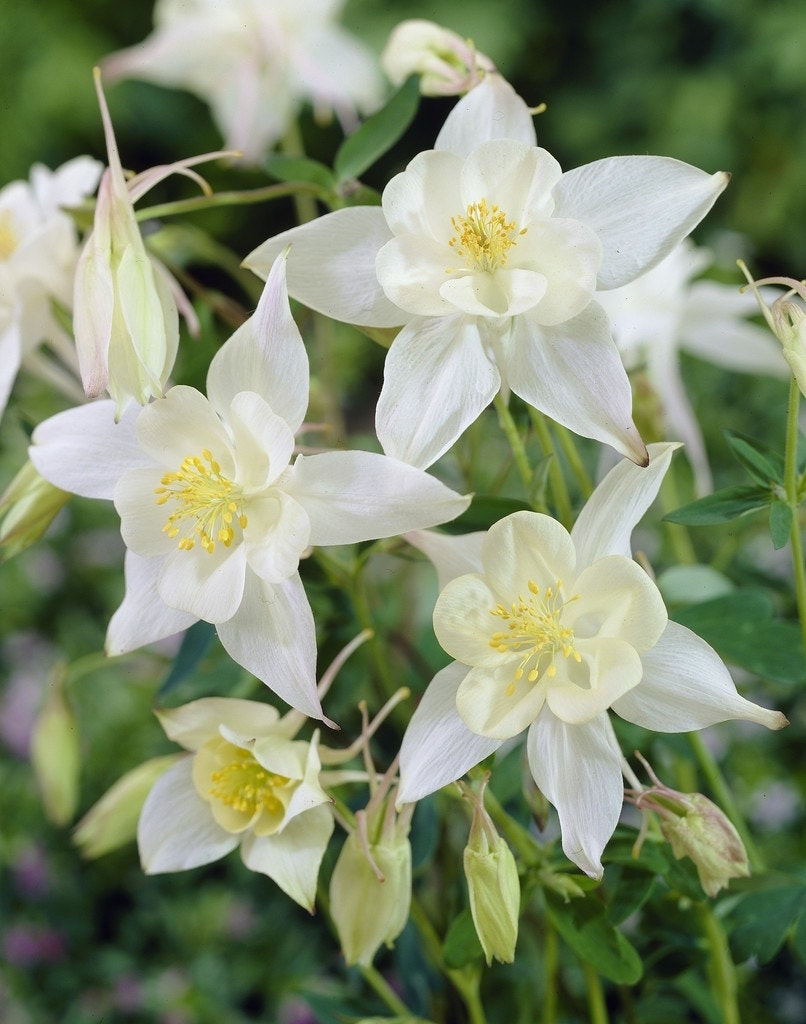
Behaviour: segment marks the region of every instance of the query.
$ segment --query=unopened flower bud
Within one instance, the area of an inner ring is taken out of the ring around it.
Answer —
[[[774,303],[771,310],[776,333],[783,347],[783,355],[789,365],[801,393],[806,394],[806,310],[798,303],[789,299],[781,298]]]
[[[413,19],[400,23],[393,31],[381,56],[382,67],[393,84],[400,85],[412,74],[421,75],[420,92],[427,96],[463,95],[478,84],[485,72],[496,70],[493,62],[485,55],[476,51],[472,43],[452,31],[427,20]]]
[[[391,946],[404,927],[409,915],[411,895],[411,848],[408,839],[408,815],[404,813],[397,821],[392,810],[386,813],[376,839],[372,839],[373,821],[359,820],[359,829],[347,837],[334,869],[330,885],[330,910],[347,964],[370,965],[381,943]]]
[[[78,803],[80,766],[80,743],[77,723],[64,692],[64,668],[59,666],[53,673],[43,707],[35,723],[31,739],[31,762],[42,797],[46,816],[54,825],[64,825],[73,818]]]
[[[136,838],[138,821],[145,800],[157,779],[173,764],[185,755],[179,754],[152,758],[126,773],[109,789],[78,823],[73,833],[73,841],[79,848],[83,856],[89,859],[97,858],[122,846]]]
[[[12,557],[37,542],[69,498],[67,493],[57,488],[41,477],[31,463],[27,462],[18,472],[0,499],[0,513],[5,513],[0,530],[0,547],[5,548],[6,557]]]

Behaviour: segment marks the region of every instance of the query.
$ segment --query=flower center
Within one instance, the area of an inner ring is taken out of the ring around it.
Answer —
[[[515,692],[515,683],[521,679],[529,666],[527,678],[530,683],[535,682],[542,671],[541,662],[545,665],[545,658],[549,659],[545,671],[548,678],[553,678],[557,672],[555,658],[558,653],[579,663],[581,658],[574,645],[574,634],[572,629],[562,625],[561,618],[566,602],[561,599],[561,581],[557,582],[556,588],[547,587],[541,595],[540,588],[530,579],[528,583],[529,597],[519,596],[509,609],[500,604],[491,610],[492,615],[502,619],[508,624],[506,629],[492,633],[489,644],[502,654],[517,653],[521,656],[513,681],[506,690],[509,697]]]
[[[469,204],[465,216],[451,218],[451,222],[456,233],[448,243],[470,268],[491,273],[507,263],[507,251],[516,244],[518,237],[526,232],[526,227],[517,232],[515,221],[508,221],[505,212],[496,205],[488,206],[487,200],[483,198],[478,202]]]
[[[253,756],[241,750],[243,756],[237,757],[210,775],[211,786],[209,792],[209,796],[252,818],[260,810],[272,815],[284,813],[285,804],[276,791],[289,786],[291,782],[289,778],[267,771]]]
[[[15,230],[10,211],[7,210],[0,212],[0,260],[6,260],[13,254],[19,243],[19,239]]]
[[[218,540],[228,548],[234,540],[236,523],[243,530],[249,521],[243,511],[243,496],[239,487],[222,474],[219,463],[213,459],[210,450],[204,449],[200,456],[189,456],[184,459],[178,471],[166,473],[161,478],[161,486],[155,489],[158,506],[173,501],[177,505],[162,530],[172,538],[181,535],[178,546],[182,550],[193,550],[197,537],[204,551],[213,554]]]

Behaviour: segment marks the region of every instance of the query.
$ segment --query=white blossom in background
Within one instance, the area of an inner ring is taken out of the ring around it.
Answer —
[[[30,456],[39,473],[61,489],[89,497],[114,499],[126,547],[126,596],[107,629],[107,653],[121,654],[178,632],[200,619],[216,624],[221,642],[232,658],[303,714],[323,718],[315,683],[316,641],[312,614],[297,567],[308,546],[348,544],[390,536],[454,519],[470,502],[421,470],[386,456],[362,451],[336,451],[295,457],[295,433],[302,425],[308,402],[309,378],[307,354],[289,309],[282,258],[272,271],[255,314],[217,351],[208,371],[206,397],[194,388],[179,385],[138,412],[133,406],[116,424],[114,402],[97,402],[53,416],[35,429]]]
[[[318,732],[310,742],[294,739],[295,730],[272,706],[255,701],[210,697],[173,709],[156,712],[167,736],[191,753],[162,773],[147,796],[138,822],[138,843],[143,870],[149,874],[184,870],[212,862],[239,846],[244,865],[273,879],[290,897],[308,910],[313,910],[319,867],[334,826],[329,797],[319,784],[320,762],[317,748]]]
[[[444,27],[423,19],[410,19],[399,23],[392,32],[381,56],[381,66],[393,85],[400,86],[412,73],[420,75],[420,91],[425,96],[460,95],[469,91],[481,81],[485,73],[495,71],[495,66],[489,57],[476,50],[471,41]]]
[[[711,475],[701,431],[685,391],[679,364],[679,352],[685,352],[729,370],[785,378],[789,372],[779,346],[767,331],[746,319],[759,312],[753,295],[740,293],[739,287],[708,280],[695,280],[713,261],[712,253],[686,240],[652,270],[621,288],[597,293],[596,299],[608,314],[614,337],[627,369],[645,368],[647,378],[661,402],[668,437],[682,440],[694,471],[696,488],[701,495],[712,491]]]
[[[601,482],[581,512],[570,535],[552,518],[533,512],[515,512],[456,550],[451,537],[425,534],[424,546],[448,581],[437,600],[433,626],[443,648],[457,660],[436,675],[413,716],[402,743],[399,802],[415,801],[458,778],[508,740],[527,730],[528,764],[538,787],[559,812],[564,853],[593,878],[602,876],[601,854],[618,821],[623,801],[622,756],[607,710],[642,727],[663,732],[690,731],[729,719],[743,719],[777,729],[787,724],[783,714],[757,706],[739,695],[725,665],[711,647],[688,629],[668,620],[664,603],[653,581],[630,557],[630,533],[656,495],[676,444],[653,444],[646,470],[623,459]]]
[[[564,173],[552,155],[538,147],[530,110],[498,74],[488,74],[451,112],[432,150],[421,153],[384,190],[382,207],[354,207],[341,210],[267,240],[244,263],[264,278],[277,254],[291,243],[288,270],[289,293],[311,308],[339,320],[371,327],[403,327],[390,347],[376,417],[377,433],[385,453],[424,468],[445,452],[500,391],[512,392],[575,432],[602,441],[638,463],[646,464],[646,449],[632,420],[630,385],[604,312],[594,300],[596,290],[620,287],[654,266],[702,219],[729,180],[726,174],[711,175],[673,159],[644,156],[609,157]]]
[[[0,416],[4,410],[21,365],[42,376],[75,400],[81,396],[75,347],[68,332],[54,314],[53,303],[57,304],[69,313],[72,308],[73,279],[79,252],[78,234],[74,222],[63,208],[77,206],[96,189],[102,169],[100,162],[82,155],[52,171],[39,163],[32,167],[29,181],[14,181],[0,190]],[[49,356],[39,347],[44,344],[51,350]]]
[[[107,57],[102,66],[110,79],[135,78],[190,91],[208,103],[227,147],[241,152],[246,163],[258,163],[284,134],[304,103],[309,102],[320,119],[335,113],[347,131],[356,128],[358,113],[369,113],[381,104],[383,89],[377,62],[363,44],[336,23],[343,4],[340,0],[157,0],[154,13],[155,31],[142,43]]]

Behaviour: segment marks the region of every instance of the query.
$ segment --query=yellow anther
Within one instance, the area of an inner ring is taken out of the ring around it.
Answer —
[[[507,220],[506,213],[496,205],[489,206],[486,199],[468,205],[465,215],[451,218],[451,222],[456,234],[450,239],[449,244],[471,269],[492,272],[506,264],[508,250],[514,246],[527,229],[516,230],[516,222]]]
[[[154,489],[156,503],[161,506],[173,500],[177,507],[169,516],[163,530],[171,539],[182,534],[179,541],[180,550],[191,551],[197,539],[205,552],[214,553],[217,540],[228,548],[236,538],[232,524],[235,516],[241,529],[247,526],[248,520],[242,508],[242,495],[238,486],[222,474],[220,466],[208,449],[203,449],[200,457],[196,455],[186,457],[177,472],[166,472],[161,479],[161,486]]]
[[[292,784],[288,778],[268,771],[248,752],[243,752],[221,768],[211,773],[209,796],[231,807],[238,812],[252,817],[260,810],[272,815],[283,813],[285,804],[277,792],[289,788]]]

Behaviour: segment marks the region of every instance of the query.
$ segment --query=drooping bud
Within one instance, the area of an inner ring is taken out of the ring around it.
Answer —
[[[513,963],[517,939],[520,904],[520,884],[515,859],[505,840],[498,834],[492,821],[483,806],[483,793],[487,779],[478,792],[464,788],[465,796],[473,800],[474,810],[469,839],[464,852],[464,868],[469,892],[471,912],[477,934],[489,967],[494,959],[504,963]]]
[[[437,96],[463,95],[479,83],[485,73],[495,70],[495,65],[487,56],[477,51],[470,40],[464,39],[454,32],[427,20],[414,19],[403,21],[394,29],[381,56],[382,67],[393,84],[400,85],[412,74],[420,74],[420,91],[424,96]]]
[[[789,365],[801,393],[806,395],[806,311],[803,306],[789,299],[781,298],[774,303],[771,310],[776,333],[782,344],[784,357]]]
[[[173,764],[185,755],[179,754],[152,758],[127,772],[98,800],[77,825],[73,833],[73,841],[86,859],[95,859],[122,846],[136,838],[138,821],[145,800],[157,779]]]
[[[31,738],[31,762],[42,797],[45,813],[49,821],[58,826],[64,825],[73,819],[78,802],[80,767],[80,741],[77,722],[65,694],[65,666],[57,666],[50,679],[45,701],[34,726]]]
[[[4,548],[6,557],[12,557],[37,542],[58,513],[70,498],[69,494],[57,488],[41,477],[31,463],[27,462],[18,472],[0,499],[0,514],[5,513],[0,530],[0,547]]]
[[[330,910],[347,964],[370,965],[381,943],[391,947],[408,920],[411,897],[411,848],[408,837],[410,815],[414,805],[404,805],[400,815],[395,814],[393,795],[376,809],[370,807],[356,814],[356,830],[348,835],[334,869],[330,885]]]

